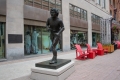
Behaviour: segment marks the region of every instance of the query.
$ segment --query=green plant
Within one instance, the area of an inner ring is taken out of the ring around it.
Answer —
[[[112,32],[114,32],[115,34],[115,32],[119,33],[119,28],[117,26],[113,26],[112,28]]]
[[[116,30],[117,28],[117,26],[113,26],[113,29]]]
[[[113,44],[101,44],[104,46],[111,46]]]

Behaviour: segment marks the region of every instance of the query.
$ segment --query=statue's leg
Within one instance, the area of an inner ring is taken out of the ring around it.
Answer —
[[[50,60],[50,64],[58,63],[57,62],[57,55],[56,46],[59,40],[59,37],[57,36],[55,36],[53,40],[52,45],[53,57],[51,61]]]
[[[52,33],[50,33],[50,39],[52,43],[50,49],[52,52],[53,50],[52,46],[54,38],[54,34]],[[54,53],[53,56],[50,62],[48,63],[52,64],[54,62],[52,62],[54,58]]]
[[[52,46],[54,38],[54,34],[52,32],[50,35],[51,44],[50,49],[52,52]]]
[[[60,50],[62,50],[62,41],[61,38],[62,40],[61,36],[61,34],[59,40]]]
[[[55,40],[54,38],[52,46],[53,50],[53,55],[56,56],[57,56],[56,45],[58,44],[59,38],[60,37],[55,37]]]

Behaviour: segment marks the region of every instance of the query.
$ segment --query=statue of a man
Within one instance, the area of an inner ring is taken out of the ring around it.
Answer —
[[[52,64],[57,63],[57,55],[56,46],[58,43],[60,39],[60,35],[64,30],[64,26],[62,20],[61,21],[58,17],[59,13],[58,10],[53,8],[53,9],[50,10],[51,17],[49,18],[48,19],[46,25],[48,31],[50,31],[50,38],[52,42],[52,43],[51,47],[53,52],[53,56],[49,63]]]

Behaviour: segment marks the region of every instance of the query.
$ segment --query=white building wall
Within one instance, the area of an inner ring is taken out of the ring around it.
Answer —
[[[63,33],[63,51],[71,50],[70,49],[70,17],[69,13],[70,15],[69,10],[69,4],[72,4],[83,9],[87,10],[87,13],[88,17],[87,15],[88,21],[88,42],[92,47],[92,26],[91,17],[91,13],[95,14],[106,19],[110,17],[109,14],[109,0],[105,0],[106,2],[106,9],[102,8],[102,7],[91,0],[62,0],[62,7],[63,21],[65,27],[65,31]]]
[[[7,16],[6,23],[6,57],[9,59],[19,58],[24,56],[24,26],[23,19],[24,21],[23,17],[24,13],[23,15],[23,10],[24,0],[15,0],[11,2],[10,0],[7,0],[7,13],[6,18]],[[72,4],[86,10],[87,11],[88,25],[88,42],[92,47],[92,26],[91,17],[91,13],[93,13],[101,17],[105,18],[109,18],[109,0],[106,0],[106,9],[102,8],[102,7],[91,0],[62,0],[62,6],[63,22],[65,27],[65,31],[63,33],[63,51],[67,51],[70,50],[70,17],[69,8],[69,4]],[[23,42],[18,44],[9,44],[8,41],[8,34],[22,34],[23,38]]]
[[[13,1],[9,0],[5,0],[7,1],[7,9],[6,18],[7,16],[6,21],[6,58],[9,59],[15,59],[24,57],[24,25],[23,21],[24,19],[23,17],[24,13],[23,15],[23,10],[24,0],[11,0]],[[8,34],[21,34],[22,36],[22,43],[8,43]]]

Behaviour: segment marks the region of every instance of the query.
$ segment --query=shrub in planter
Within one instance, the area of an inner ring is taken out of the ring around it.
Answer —
[[[102,47],[103,45],[103,49],[108,50],[109,53],[110,51],[110,53],[114,51],[114,45],[110,44],[103,44]]]

